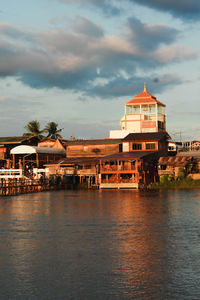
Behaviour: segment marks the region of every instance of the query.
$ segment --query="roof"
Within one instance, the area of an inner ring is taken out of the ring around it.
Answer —
[[[198,158],[200,157],[200,151],[182,151],[184,152],[180,152],[176,155],[179,156],[181,156],[179,157],[184,156]]]
[[[165,106],[162,102],[158,101],[155,96],[151,95],[146,89],[146,86],[144,86],[144,88],[143,92],[142,92],[135,96],[132,100],[128,101],[125,105],[129,105],[132,104],[130,105],[139,104],[158,104],[162,106]]]
[[[33,138],[37,138],[35,136],[31,136],[27,137],[23,136],[16,136],[12,137],[0,137],[0,144],[15,144],[19,143],[20,144],[21,142],[29,140]]]
[[[84,164],[89,163],[87,164],[92,163],[98,163],[100,159],[98,158],[96,158],[92,157],[94,158],[83,157],[79,157],[77,158],[67,158],[61,159],[54,164],[45,164],[45,166],[52,165],[63,165],[61,166],[72,164]]]
[[[131,133],[126,136],[123,140],[123,141],[138,140],[142,141],[149,140],[160,140],[164,138],[170,139],[170,137],[168,133],[166,132],[150,132],[146,133]]]
[[[110,160],[121,159],[125,160],[132,159],[143,158],[151,155],[152,156],[158,153],[158,152],[141,151],[135,152],[135,151],[133,152],[123,152],[111,155],[106,156],[99,158],[102,160]]]
[[[159,162],[160,165],[165,165],[180,166],[184,166],[188,163],[191,158],[192,157],[181,156],[183,157],[179,156],[172,156],[174,157],[169,156],[167,157],[160,157]]]
[[[36,153],[51,154],[61,154],[65,155],[65,151],[64,151],[60,149],[51,148],[47,147],[40,147],[24,145],[20,145],[13,148],[10,152],[12,154],[32,154]]]
[[[104,139],[97,139],[83,140],[79,140],[69,141],[65,143],[68,145],[93,145],[97,144],[95,145],[102,144],[114,144],[121,143],[122,141],[122,139],[113,139],[108,138]]]

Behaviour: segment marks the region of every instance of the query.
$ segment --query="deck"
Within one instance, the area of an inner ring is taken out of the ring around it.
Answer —
[[[139,188],[139,184],[137,183],[101,183],[99,186],[100,189],[137,189]]]

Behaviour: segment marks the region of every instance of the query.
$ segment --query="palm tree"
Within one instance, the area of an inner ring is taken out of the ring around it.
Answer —
[[[54,139],[61,138],[63,137],[59,134],[63,129],[62,127],[62,129],[58,129],[58,124],[54,122],[49,122],[46,126],[44,130],[44,131],[49,134],[46,136]]]
[[[40,130],[40,125],[38,121],[36,120],[35,120],[28,122],[28,123],[24,128],[29,132],[25,133],[24,132],[24,136],[35,136],[39,138],[39,139],[43,138],[42,132],[43,134],[44,130]]]

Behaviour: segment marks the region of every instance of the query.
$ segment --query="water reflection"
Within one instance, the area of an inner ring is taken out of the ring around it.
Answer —
[[[200,225],[199,213],[200,205],[200,191],[177,191],[162,193],[143,193],[136,191],[59,191],[25,195],[7,198],[3,198],[0,203],[0,236],[1,240],[0,257],[1,272],[0,276],[1,290],[1,299],[148,299],[198,299],[200,291],[198,285],[200,274],[197,267],[200,262],[200,237],[199,233]]]

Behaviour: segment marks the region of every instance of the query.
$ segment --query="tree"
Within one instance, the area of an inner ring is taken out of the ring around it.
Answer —
[[[36,120],[35,120],[28,122],[28,123],[24,128],[29,132],[25,133],[24,132],[24,136],[35,136],[39,138],[39,139],[43,138],[42,132],[43,134],[44,130],[40,130],[40,125],[38,121]]]
[[[58,129],[58,124],[54,122],[49,122],[46,126],[44,130],[44,133],[45,131],[48,135],[46,136],[54,139],[61,138],[63,137],[59,134],[63,129],[62,127],[62,129]]]

